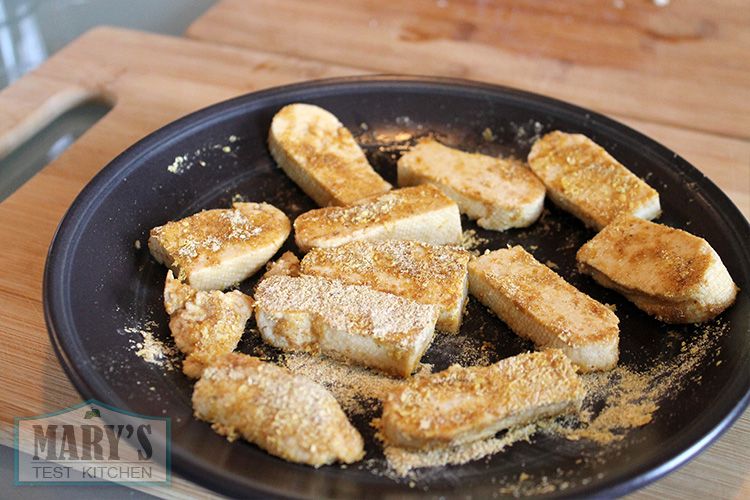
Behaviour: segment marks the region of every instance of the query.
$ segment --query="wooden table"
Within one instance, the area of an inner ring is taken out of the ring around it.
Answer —
[[[65,152],[0,205],[0,232],[7,243],[0,255],[0,329],[1,349],[0,444],[13,446],[13,419],[57,411],[82,401],[61,369],[48,339],[41,302],[42,277],[47,248],[67,207],[89,179],[122,150],[153,130],[193,110],[233,96],[272,86],[324,77],[379,72],[459,76],[513,86],[557,97],[608,114],[651,136],[690,161],[726,192],[746,217],[750,217],[750,13],[746,0],[724,0],[714,3],[675,0],[663,7],[646,0],[580,1],[573,11],[568,3],[547,0],[501,1],[413,0],[397,4],[367,0],[223,0],[193,24],[182,39],[113,28],[99,28],[78,39],[33,72],[0,93],[0,157],[62,112],[86,100],[95,99],[110,103],[113,109]],[[632,499],[750,499],[750,411],[745,413],[737,423],[705,452],[677,471],[628,497]],[[177,477],[171,487],[138,487],[163,498],[208,498],[214,495]]]

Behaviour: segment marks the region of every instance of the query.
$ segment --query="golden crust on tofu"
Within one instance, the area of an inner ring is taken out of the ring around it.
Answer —
[[[379,432],[386,442],[399,447],[424,449],[468,443],[494,436],[497,432],[513,426],[530,423],[544,418],[578,411],[586,394],[582,383],[567,357],[560,350],[551,349],[542,352],[521,354],[485,367],[463,367],[456,365],[434,375],[416,378],[391,393],[384,402]]]
[[[534,173],[520,163],[477,153],[470,153],[448,147],[432,139],[424,139],[399,159],[397,165],[399,186],[405,186],[432,183],[457,203],[461,212],[477,222],[480,227],[500,231],[516,227],[526,227],[536,221],[542,212],[546,188]]]
[[[255,318],[258,328],[265,341],[274,346],[288,351],[321,354],[377,369],[391,375],[409,377],[432,340],[438,313],[437,307],[424,304],[365,286],[348,284],[320,277],[302,275],[297,277],[273,276],[260,281],[256,290]]]
[[[348,420],[335,398],[322,386],[305,377],[294,375],[286,369],[240,353],[230,353],[217,358],[205,371],[194,387],[192,402],[196,418],[209,422],[215,431],[231,440],[240,437],[285,460],[317,467],[336,462],[352,463],[364,458],[364,444],[361,436]]]
[[[300,275],[300,260],[292,251],[286,251],[275,261],[269,262],[266,266],[266,271],[262,278],[264,279],[268,277],[277,275],[296,276]]]
[[[548,196],[559,206],[582,220],[587,226],[599,230],[620,215],[629,214],[648,220],[657,217],[661,212],[658,193],[616,160],[603,148],[584,135],[553,131],[534,143],[528,156],[528,163],[532,170],[546,184]]]
[[[708,242],[685,231],[630,216],[623,216],[603,229],[591,240],[582,246],[576,256],[581,273],[590,275],[599,283],[621,293],[638,307],[659,320],[671,323],[694,323],[706,321],[721,313],[734,303],[738,289],[718,255]]]
[[[151,253],[156,260],[172,269],[179,279],[200,290],[224,289],[245,279],[263,267],[278,250],[292,231],[290,221],[283,212],[267,203],[234,203],[233,208],[205,210],[180,220],[151,229],[148,245]]]
[[[363,240],[375,241],[392,239],[417,240],[435,244],[461,244],[462,232],[458,206],[437,188],[428,184],[419,186],[396,189],[388,193],[348,207],[330,207],[312,210],[302,214],[294,221],[295,240],[301,252],[306,252],[315,247],[331,247],[340,245],[350,241]]]
[[[470,293],[491,309],[520,337],[531,340],[539,349],[560,348],[581,372],[612,370],[619,358],[619,320],[612,310],[578,290],[519,246],[487,253],[469,263],[469,281]]]
[[[313,248],[301,261],[300,269],[302,274],[321,276],[353,284],[367,285],[377,290],[394,294],[439,307],[440,312],[436,328],[447,333],[457,333],[460,327],[468,293],[467,263],[473,258],[469,252],[460,247],[429,244],[412,240],[389,240],[376,242],[358,241],[331,248]]]
[[[285,106],[273,117],[268,140],[270,151],[280,168],[306,192],[319,206],[349,205],[363,198],[381,194],[390,190],[392,186],[377,174],[367,160],[363,152],[350,133],[333,114],[319,107],[308,104],[297,103]]]
[[[167,275],[164,291],[164,302],[166,310],[170,317],[169,326],[176,345],[187,356],[183,362],[183,373],[194,378],[200,377],[205,367],[216,357],[234,350],[243,334],[246,322],[252,315],[254,302],[252,298],[236,290],[226,293],[219,291],[206,292],[198,290],[175,279],[170,269]]]

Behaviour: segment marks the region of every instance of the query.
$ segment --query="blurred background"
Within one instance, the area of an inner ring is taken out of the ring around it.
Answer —
[[[181,36],[189,24],[214,4],[217,0],[0,0],[0,89],[37,66],[51,55],[92,27],[99,25],[109,25]]]
[[[38,66],[56,52],[94,26],[106,25],[181,36],[190,24],[218,0],[0,0],[0,90]],[[111,109],[106,103],[86,102],[60,116],[23,145],[4,158],[0,158],[0,201],[6,198],[32,176],[60,154]]]

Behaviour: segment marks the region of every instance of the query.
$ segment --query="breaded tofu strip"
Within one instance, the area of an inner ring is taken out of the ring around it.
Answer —
[[[233,440],[240,437],[285,460],[317,467],[336,462],[352,463],[364,458],[364,439],[348,420],[335,398],[322,386],[306,377],[295,375],[286,369],[245,354],[235,352],[218,357],[204,372],[202,377],[195,384],[192,399],[195,416],[212,424],[214,431]]]
[[[392,239],[417,240],[435,244],[461,244],[462,233],[459,209],[453,201],[433,185],[426,185],[396,189],[386,194],[349,207],[330,207],[312,210],[302,214],[294,221],[295,240],[300,250],[304,253],[315,247],[331,247],[338,246],[350,241],[361,240],[375,241]]]
[[[172,269],[179,279],[200,290],[224,289],[245,279],[260,269],[279,249],[291,232],[291,223],[283,212],[267,203],[234,203],[233,208],[205,210],[188,217],[151,229],[148,245],[151,253],[156,260]]]
[[[721,313],[734,302],[738,289],[718,255],[707,241],[682,230],[624,215],[608,226],[580,248],[576,256],[580,272],[591,276],[602,285],[620,292],[642,310],[662,321],[672,323],[694,323],[706,321]]]
[[[477,222],[480,227],[500,231],[518,227],[527,227],[537,220],[542,211],[545,197],[545,186],[534,173],[517,162],[477,153],[469,153],[448,147],[432,139],[424,139],[397,161],[398,184],[403,187],[431,182],[457,203],[461,212]]]
[[[659,194],[615,159],[603,148],[584,135],[553,131],[534,143],[528,156],[528,163],[532,170],[546,184],[548,196],[559,206],[579,218],[589,227],[599,230],[620,215],[629,214],[647,220],[657,217],[661,212]]]
[[[391,294],[377,291],[367,286],[351,285],[320,277],[302,275],[298,277],[272,276],[261,281],[256,290],[255,316],[259,331],[266,342],[287,351],[326,355],[377,369],[391,375],[409,377],[432,340],[438,313],[437,308]]]
[[[170,269],[167,275],[164,291],[164,302],[166,310],[170,317],[169,326],[176,345],[187,356],[183,362],[183,372],[190,377],[199,378],[205,367],[216,357],[234,350],[243,334],[246,323],[253,313],[253,299],[237,290],[226,293],[219,291],[200,291],[175,279]]]
[[[579,410],[585,395],[585,390],[569,359],[560,350],[550,349],[542,352],[526,353],[504,359],[488,367],[464,367],[456,365],[430,376],[416,378],[389,394],[384,403],[380,426],[380,434],[387,443],[404,448],[425,449],[469,443],[491,437],[501,430],[554,416],[573,413]]]
[[[354,284],[367,285],[377,290],[409,298],[421,303],[436,305],[440,311],[436,328],[447,333],[458,333],[461,324],[468,293],[468,276],[467,265],[473,256],[462,247],[434,245],[412,240],[375,241],[356,241],[332,248],[313,248],[301,261],[300,270],[302,274],[321,276]]]
[[[363,152],[350,133],[333,114],[317,106],[300,103],[286,105],[273,117],[268,140],[270,151],[280,168],[320,206],[349,205],[363,198],[382,194],[390,190],[392,186],[378,175],[370,165]]]
[[[486,253],[469,264],[469,281],[470,293],[491,309],[520,337],[531,340],[538,349],[560,348],[571,360],[580,372],[605,371],[615,368],[619,355],[619,320],[612,310],[578,290],[519,246]]]

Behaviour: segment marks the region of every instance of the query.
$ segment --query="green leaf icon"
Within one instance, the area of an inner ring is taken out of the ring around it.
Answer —
[[[101,418],[100,413],[98,409],[94,409],[87,411],[84,417],[84,419],[91,419],[95,417],[97,417]]]

